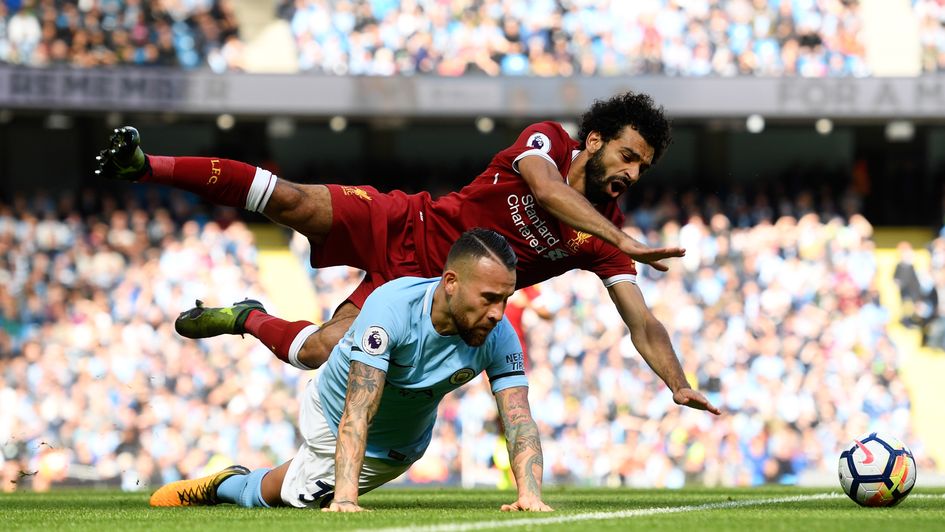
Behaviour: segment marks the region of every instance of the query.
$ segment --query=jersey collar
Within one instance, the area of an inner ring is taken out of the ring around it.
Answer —
[[[424,294],[422,308],[422,313],[432,332],[442,338],[446,338],[447,336],[440,334],[435,327],[432,320],[432,306],[433,296],[436,289],[440,284],[442,280],[442,277],[429,285]]]
[[[572,150],[571,159],[572,164],[573,162],[579,154],[580,154],[581,150]],[[566,184],[570,185],[569,180],[569,175],[564,175]]]
[[[423,314],[428,317],[431,317],[432,308],[432,304],[433,294],[436,288],[440,284],[440,280],[438,280],[430,284],[426,290],[423,299]]]

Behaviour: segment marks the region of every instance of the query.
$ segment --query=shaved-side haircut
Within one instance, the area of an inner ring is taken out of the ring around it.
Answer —
[[[494,231],[482,228],[474,228],[463,233],[451,248],[446,260],[445,269],[451,269],[456,262],[466,259],[473,259],[477,260],[483,257],[488,257],[503,265],[510,271],[515,270],[517,263],[516,255],[506,238]]]

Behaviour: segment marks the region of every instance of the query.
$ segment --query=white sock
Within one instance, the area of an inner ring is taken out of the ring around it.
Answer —
[[[316,368],[309,367],[301,362],[298,357],[300,351],[308,337],[310,336],[319,330],[319,326],[312,324],[301,330],[291,344],[288,353],[288,359],[290,364],[299,369],[304,370],[312,370]]]
[[[257,167],[254,178],[247,196],[245,208],[250,211],[261,213],[263,212],[277,182],[278,178],[270,172],[261,168]]]

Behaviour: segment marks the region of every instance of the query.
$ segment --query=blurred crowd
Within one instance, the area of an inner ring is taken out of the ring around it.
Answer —
[[[288,21],[296,48],[300,70],[342,75],[389,75],[402,74],[543,76],[664,74],[674,76],[793,75],[809,77],[867,75],[858,2],[854,0],[463,0],[282,0],[276,14]],[[6,0],[0,3],[0,62],[37,66],[58,65],[89,67],[128,64],[211,68],[218,72],[243,69],[243,46],[230,0]]]
[[[885,429],[912,445],[921,468],[932,467],[911,429],[909,396],[899,375],[900,355],[886,333],[889,313],[878,304],[871,225],[860,216],[838,217],[831,206],[798,198],[732,199],[688,203],[684,192],[666,215],[643,218],[634,235],[652,244],[684,246],[689,252],[665,275],[641,266],[639,284],[649,305],[668,328],[690,380],[728,413],[719,418],[675,406],[669,393],[640,358],[598,278],[578,270],[547,282],[513,300],[509,312],[519,314],[526,343],[531,402],[542,433],[548,484],[648,486],[794,484],[806,474],[833,481],[838,450],[867,429]],[[58,483],[102,482],[133,491],[212,471],[237,461],[251,468],[276,465],[295,454],[297,393],[309,377],[276,360],[256,339],[230,336],[200,341],[185,340],[173,331],[173,318],[199,298],[210,304],[226,304],[252,294],[278,315],[259,283],[254,238],[242,222],[203,213],[182,195],[111,198],[86,194],[76,198],[39,195],[0,204],[0,404],[0,480],[4,491],[24,485],[40,491]],[[432,446],[400,482],[508,486],[507,457],[488,385],[481,376],[443,402]],[[345,267],[312,271],[322,315],[289,317],[325,319],[358,281],[360,272]],[[294,240],[293,249],[305,257],[305,241]],[[758,205],[739,216],[739,205]]]
[[[674,76],[862,76],[868,74],[858,0],[546,0],[532,1],[470,0],[446,2],[438,0],[284,0],[275,7],[278,16],[288,21],[297,49],[284,52],[298,54],[299,70],[342,75],[408,75],[412,74],[542,76],[660,74]],[[209,68],[216,72],[244,70],[244,48],[231,0],[0,0],[0,62],[33,66],[99,67],[121,65]],[[911,0],[917,21],[923,72],[945,71],[945,4],[940,0]]]
[[[285,11],[298,45],[301,69],[338,74],[382,75],[428,73],[449,76],[476,74],[512,76],[524,75],[541,76],[666,74],[672,76],[795,75],[813,77],[867,74],[857,1],[835,0],[651,0],[630,2],[619,0],[549,0],[531,1],[472,0],[464,2],[368,0],[293,0]]]
[[[241,69],[242,45],[238,35],[238,26],[230,0],[0,0],[0,62],[40,67],[63,66],[87,68],[123,65],[189,68],[208,67],[217,72]]]
[[[276,465],[295,451],[296,385],[306,378],[276,360],[263,345],[232,336],[199,343],[182,338],[173,330],[173,319],[200,298],[210,304],[227,304],[251,294],[265,298],[258,282],[255,240],[245,225],[201,217],[183,196],[173,196],[170,201],[99,198],[91,194],[79,198],[18,197],[10,204],[0,204],[0,405],[0,488],[8,492],[22,483],[41,491],[58,482],[106,481],[131,490],[153,487],[167,481],[195,475],[237,458],[251,467]]]

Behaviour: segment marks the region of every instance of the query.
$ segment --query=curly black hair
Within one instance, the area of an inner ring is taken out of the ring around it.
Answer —
[[[654,150],[653,163],[657,162],[672,141],[671,125],[669,119],[665,116],[663,106],[657,106],[650,96],[642,93],[627,92],[606,100],[596,100],[589,110],[582,116],[578,139],[583,150],[588,134],[593,131],[599,132],[605,142],[615,139],[628,124],[639,132],[644,139]]]

